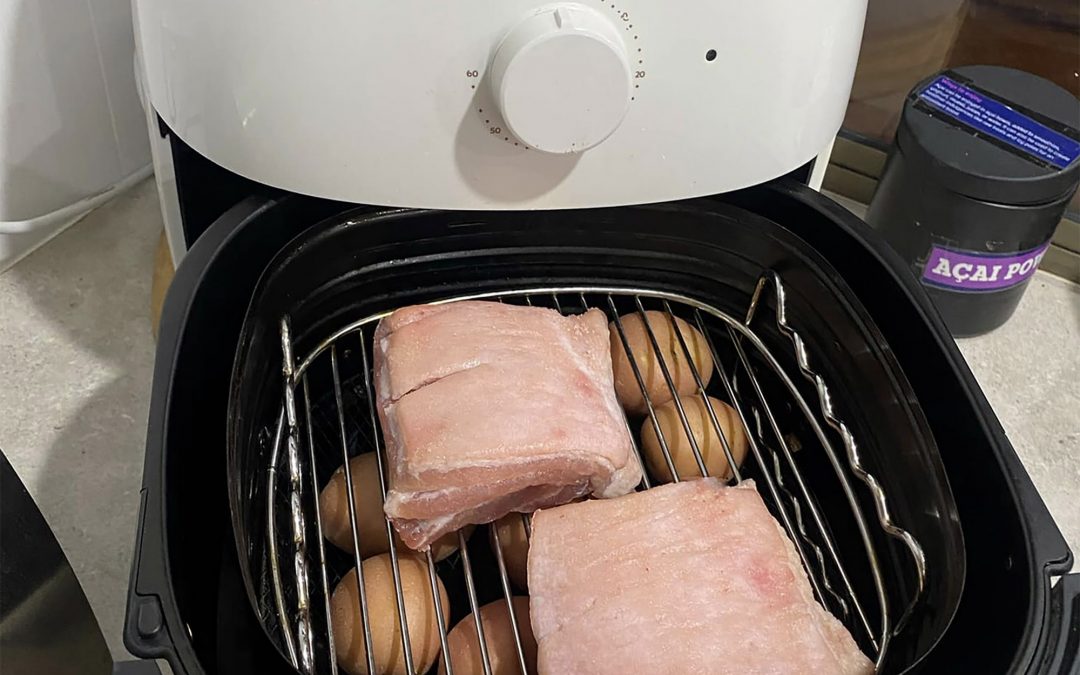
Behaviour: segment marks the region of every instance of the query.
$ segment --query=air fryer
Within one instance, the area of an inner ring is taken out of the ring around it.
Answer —
[[[125,638],[134,655],[167,659],[175,673],[333,672],[326,594],[356,560],[323,546],[313,497],[343,459],[380,443],[370,409],[370,332],[379,316],[405,304],[474,297],[574,311],[599,306],[612,318],[650,308],[697,323],[724,369],[711,390],[736,404],[756,446],[744,469],[799,549],[819,601],[840,619],[881,672],[1066,672],[1077,666],[1078,576],[1068,574],[1072,556],[946,329],[906,267],[866,225],[816,190],[846,106],[866,7],[858,0],[740,6],[721,3],[539,3],[523,0],[481,6],[403,1],[310,6],[282,3],[139,0],[136,4],[141,64],[166,227],[178,267],[162,316]],[[463,554],[429,567],[448,587],[452,621],[509,592],[484,536],[473,536]]]

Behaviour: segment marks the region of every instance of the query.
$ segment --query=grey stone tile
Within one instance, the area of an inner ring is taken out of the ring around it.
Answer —
[[[115,657],[124,656],[121,631],[137,517],[154,346],[148,310],[153,255],[162,223],[152,179],[99,209],[0,276],[0,446],[32,494],[70,560],[97,616]]]
[[[1080,286],[1041,271],[1032,279],[1016,312],[1004,326],[984,336],[958,340],[959,346],[1031,477],[1074,552],[1080,554]]]

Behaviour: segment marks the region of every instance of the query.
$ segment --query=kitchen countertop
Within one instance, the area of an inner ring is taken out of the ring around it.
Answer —
[[[121,631],[138,507],[154,347],[148,318],[154,250],[162,224],[152,179],[102,207],[0,277],[0,446],[30,490],[76,570],[116,657],[125,656]],[[1039,271],[1008,325],[986,336],[959,341],[960,347],[1038,488],[1074,551],[1080,551],[1080,344],[1080,287]]]
[[[1037,272],[1012,318],[1002,327],[987,335],[957,340],[960,349],[1003,425],[1011,442],[1074,552],[1080,555],[1080,286],[1044,272]]]

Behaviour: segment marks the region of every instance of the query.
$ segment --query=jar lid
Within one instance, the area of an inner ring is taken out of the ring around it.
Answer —
[[[940,73],[916,85],[906,99],[896,141],[905,159],[921,163],[930,176],[950,190],[975,199],[1013,205],[1045,203],[1072,195],[1080,178],[1080,102],[1065,89],[1030,73],[998,66],[965,66]]]

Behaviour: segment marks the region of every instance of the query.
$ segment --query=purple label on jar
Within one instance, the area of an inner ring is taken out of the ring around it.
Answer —
[[[1049,242],[1038,248],[1019,253],[1002,255],[951,250],[940,246],[933,246],[923,270],[922,279],[924,283],[945,288],[969,291],[997,291],[1022,283],[1033,275],[1050,244]]]

